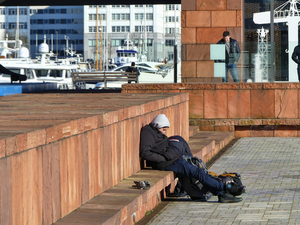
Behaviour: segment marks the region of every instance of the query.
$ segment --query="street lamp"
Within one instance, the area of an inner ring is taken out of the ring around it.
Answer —
[[[58,31],[56,31],[56,59],[58,59]]]

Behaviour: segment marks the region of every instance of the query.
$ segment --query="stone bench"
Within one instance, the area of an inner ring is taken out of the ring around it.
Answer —
[[[176,180],[173,172],[167,171],[161,171],[149,169],[146,168],[139,171],[127,178],[123,180],[113,187],[90,200],[68,215],[54,223],[55,225],[84,224],[103,224],[107,225],[116,224],[133,224],[139,221],[161,201],[166,197],[168,193],[173,191],[176,183]],[[232,132],[196,132],[198,128],[192,127],[190,129],[190,139],[189,143],[192,153],[197,156],[202,158],[206,162],[216,154],[235,137]],[[131,187],[134,185],[134,181],[145,181],[145,180],[149,181],[151,185],[150,190],[141,190]]]

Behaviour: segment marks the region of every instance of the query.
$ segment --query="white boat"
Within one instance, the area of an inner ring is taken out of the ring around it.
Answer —
[[[173,66],[161,63],[151,62],[136,62],[136,66],[140,73],[140,74],[138,78],[138,83],[174,83],[174,71]],[[126,84],[126,82],[118,81],[112,82],[107,82],[107,88],[121,88],[123,84]],[[109,71],[123,71],[125,72],[127,68],[132,64],[128,63],[111,70]],[[103,89],[105,86],[103,82],[100,82],[96,84],[95,89]],[[177,82],[181,83],[181,74],[178,74],[178,78]]]
[[[121,66],[127,63],[136,62],[138,61],[138,53],[137,48],[129,38],[129,33],[124,43],[123,46],[119,46],[117,50],[116,49],[117,57],[112,59],[112,64],[114,64],[117,66]]]
[[[83,72],[89,70],[89,64],[87,63],[80,62],[79,57],[73,57],[62,59],[57,60],[53,60],[54,54],[49,51],[49,46],[44,42],[39,46],[39,50],[40,54],[36,59],[29,58],[29,54],[19,55],[21,57],[15,58],[0,58],[0,64],[7,69],[15,73],[25,75],[27,76],[27,80],[22,82],[38,83],[43,82],[53,82],[57,83],[57,89],[73,89],[75,88],[72,81],[71,74],[73,72]],[[11,83],[10,75],[4,74],[2,73],[0,76],[0,83]]]

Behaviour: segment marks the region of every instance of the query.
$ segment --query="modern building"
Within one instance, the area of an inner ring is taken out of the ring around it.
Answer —
[[[13,7],[0,7],[0,40],[10,39],[15,39],[15,37],[20,37],[18,38],[22,40],[24,47],[29,47],[30,45],[30,41],[29,37],[30,31],[30,18],[29,7],[27,6],[15,6]]]
[[[100,53],[101,51],[102,61],[115,58],[118,47],[123,45],[127,37],[137,46],[139,54],[147,55],[147,60],[152,61],[173,60],[174,43],[180,43],[181,38],[180,31],[180,12],[181,8],[180,5],[110,5],[102,6],[91,5],[87,6],[84,6],[84,58],[96,60],[97,58],[97,44],[96,40],[98,35],[98,40],[103,40],[98,42],[98,58],[100,61]],[[96,24],[98,14],[98,25]]]
[[[56,54],[60,56],[64,56],[65,54],[66,44],[75,51],[79,54],[83,54],[84,47],[83,42],[83,17],[83,6],[30,6],[30,43],[31,47],[30,50],[32,58],[38,51],[38,45],[44,42],[44,37],[46,37],[48,43],[51,51]]]

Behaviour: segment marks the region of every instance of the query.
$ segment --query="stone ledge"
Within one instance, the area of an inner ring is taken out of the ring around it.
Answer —
[[[0,159],[8,156],[45,145],[70,137],[107,126],[158,110],[173,106],[189,100],[189,93],[183,93],[173,94],[167,93],[163,95],[158,94],[148,95],[126,94],[116,94],[112,95],[103,93],[99,94],[73,94],[49,94],[45,95],[41,94],[32,95],[28,94],[1,97],[2,101],[0,114],[2,114],[0,132]]]
[[[129,90],[133,91],[144,90],[153,90],[151,91],[158,90],[176,90],[176,89],[180,90],[184,88],[187,90],[200,90],[204,89],[221,90],[259,90],[257,89],[264,90],[275,90],[282,89],[280,90],[297,89],[297,91],[300,87],[300,83],[287,83],[283,82],[269,83],[235,83],[231,82],[225,83],[218,83],[221,82],[220,78],[212,77],[186,77],[182,77],[187,83],[181,83],[180,85],[158,84],[160,85],[146,84],[126,84],[122,85],[122,92],[125,93]],[[213,83],[207,83],[211,81]]]

